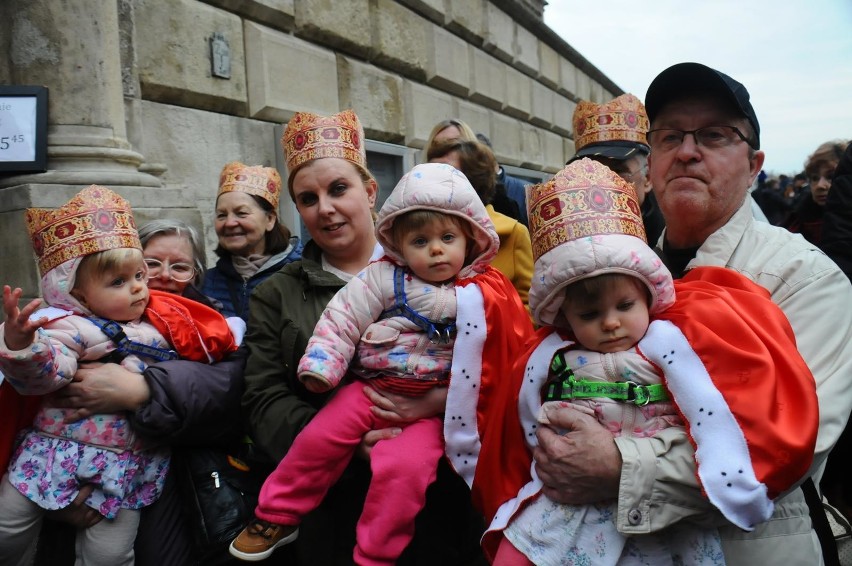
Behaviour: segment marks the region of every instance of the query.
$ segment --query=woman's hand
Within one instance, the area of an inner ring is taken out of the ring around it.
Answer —
[[[143,376],[128,370],[118,364],[87,363],[80,365],[71,383],[50,395],[48,401],[51,406],[75,410],[66,418],[66,422],[73,422],[97,414],[136,410],[150,399],[150,390]]]
[[[46,514],[51,519],[69,524],[79,529],[86,529],[96,524],[103,518],[101,514],[94,509],[85,504],[86,499],[90,496],[94,489],[94,484],[87,484],[82,486],[78,494],[70,504],[60,510],[47,511]]]
[[[622,463],[621,456],[614,441],[613,435],[592,416],[571,408],[545,407],[547,420],[553,427],[569,431],[562,436],[547,426],[540,426],[536,433],[540,445],[532,451],[537,473],[544,485],[542,491],[548,498],[559,503],[579,505],[617,499]]]
[[[433,387],[423,396],[413,397],[391,393],[386,391],[381,392],[369,386],[365,386],[363,390],[365,394],[373,403],[371,410],[374,416],[392,422],[397,422],[401,424],[413,422],[425,418],[436,416],[444,412],[447,398],[447,387]]]
[[[45,316],[34,321],[30,321],[30,316],[41,306],[41,299],[36,299],[27,304],[23,309],[19,309],[18,304],[23,292],[21,288],[15,288],[13,291],[9,285],[3,285],[3,308],[5,316],[5,324],[4,339],[6,347],[11,351],[21,350],[28,347],[34,342],[36,330],[46,324],[48,320]]]
[[[363,460],[369,460],[372,448],[381,440],[390,439],[395,437],[402,433],[402,429],[398,427],[392,427],[381,429],[371,430],[364,435],[360,444],[356,450],[356,455]]]
[[[369,386],[365,386],[363,390],[368,399],[375,404],[370,409],[376,417],[392,422],[403,424],[438,415],[444,412],[447,395],[447,388],[443,387],[431,389],[426,395],[418,397],[412,397],[385,392],[381,392]],[[397,426],[369,431],[363,436],[362,441],[356,452],[361,459],[369,459],[370,451],[379,441],[396,437],[403,431]]]

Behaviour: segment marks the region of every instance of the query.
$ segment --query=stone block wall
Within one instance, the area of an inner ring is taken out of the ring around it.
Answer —
[[[121,191],[137,185],[126,194],[141,218],[170,214],[192,220],[204,232],[210,251],[215,243],[212,222],[218,175],[223,165],[232,160],[278,167],[286,178],[274,129],[300,110],[329,114],[352,107],[362,120],[368,139],[422,149],[435,122],[457,116],[488,136],[500,163],[553,173],[574,153],[571,116],[578,100],[604,101],[622,93],[619,88],[540,21],[544,1],[524,0],[117,0],[118,10],[102,11],[95,0],[82,0],[81,29],[103,26],[105,17],[116,31],[117,41],[97,43],[94,35],[80,36],[82,62],[64,61],[57,69],[56,85],[52,85],[48,171],[37,179],[23,178],[23,189],[0,177],[6,203],[0,206],[0,232],[14,231],[21,242],[14,259],[0,258],[0,276],[13,271],[29,255],[16,218],[26,205],[49,206],[63,202],[58,195],[77,190],[91,179]],[[28,3],[3,3],[0,14],[7,23],[53,10],[73,19],[75,10],[63,4],[34,0]],[[228,43],[229,78],[214,75],[211,63],[211,38],[215,35]],[[120,78],[79,77],[79,70],[92,67],[94,54],[103,59],[98,68],[120,70]],[[0,55],[0,78],[23,85],[13,57]],[[96,146],[87,152],[104,160],[81,160],[65,147]],[[68,43],[62,35],[46,28],[35,31],[48,34],[45,45]],[[62,89],[82,81],[100,80],[98,89]],[[291,202],[283,196],[281,218],[294,218]],[[127,150],[116,158],[99,147],[103,145]],[[96,143],[86,140],[93,125],[101,127]],[[101,103],[105,120],[88,119]],[[40,179],[61,184],[63,191],[51,191]],[[0,45],[9,45],[9,37],[0,24]],[[29,202],[13,208],[11,196]],[[140,172],[137,178],[124,172],[127,168]]]
[[[344,101],[362,114],[379,118],[369,127],[378,140],[402,140],[415,146],[423,143],[423,122],[456,114],[460,103],[472,103],[494,113],[496,121],[509,117],[570,139],[570,117],[577,100],[585,98],[602,101],[620,93],[612,84],[604,85],[580,70],[574,61],[490,2],[479,0],[454,1],[376,0],[337,2],[330,0],[296,0],[289,2],[240,3],[222,0],[139,0],[135,13],[136,48],[142,99],[272,122],[284,122],[298,109],[326,113],[340,110]],[[226,80],[210,76],[207,43],[213,31],[225,35],[231,47],[232,76]],[[540,155],[506,156],[506,160],[534,163],[543,170],[555,171],[568,156],[549,162]],[[373,95],[352,97],[352,85],[360,85],[361,93]],[[401,116],[414,118],[413,123],[397,119]],[[280,19],[269,16],[281,11]]]
[[[144,118],[157,126],[144,128],[140,145],[147,160],[163,164],[163,180],[195,195],[204,219],[211,219],[216,176],[220,167],[231,158],[269,165],[272,161],[274,127],[302,109],[327,115],[351,106],[360,115],[368,138],[422,149],[435,122],[457,116],[490,137],[500,163],[555,173],[573,153],[571,116],[578,99],[604,101],[622,92],[603,75],[582,71],[593,67],[553,34],[542,34],[543,24],[530,26],[528,17],[503,9],[507,3],[482,0],[267,0],[244,3],[233,0],[137,0],[135,12],[136,54]],[[224,35],[231,47],[231,79],[212,78],[206,45],[214,31]],[[183,158],[175,154],[177,139],[184,148],[192,145],[183,129],[189,124],[203,133]],[[233,139],[237,123],[257,139]],[[205,233],[212,233],[209,220],[205,220]],[[214,135],[216,151],[210,147]]]

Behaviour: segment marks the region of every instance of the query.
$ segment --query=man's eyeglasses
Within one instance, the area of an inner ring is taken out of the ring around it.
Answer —
[[[755,149],[753,143],[735,126],[708,126],[695,130],[687,131],[675,129],[655,129],[647,132],[647,139],[652,151],[668,151],[679,148],[687,134],[691,134],[697,145],[709,149],[717,149],[729,146],[740,140],[747,143],[751,147]]]
[[[624,180],[628,182],[632,183],[637,174],[642,173],[644,174],[644,168],[641,166],[633,170],[626,168],[618,170],[614,169],[612,170]]]
[[[159,277],[164,270],[167,272],[170,278],[178,282],[186,282],[191,280],[195,275],[195,267],[187,263],[176,263],[162,262],[156,259],[146,258],[144,260],[148,270],[148,278],[154,278]]]

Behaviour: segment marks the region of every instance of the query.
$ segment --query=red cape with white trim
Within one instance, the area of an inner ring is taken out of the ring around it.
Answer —
[[[697,473],[707,497],[731,522],[749,531],[756,523],[768,519],[773,510],[772,500],[803,477],[812,462],[818,424],[818,405],[813,377],[796,349],[794,334],[782,311],[772,303],[766,290],[735,272],[724,268],[702,267],[675,282],[677,297],[675,305],[658,316],[637,349],[659,368],[672,397],[687,422],[687,430],[696,449]],[[478,395],[458,388],[455,373],[447,405],[446,437],[448,455],[472,488],[474,502],[488,519],[494,518],[491,529],[501,530],[522,505],[541,488],[531,460],[530,446],[535,446],[536,417],[552,354],[570,343],[553,328],[543,328],[530,340],[520,357],[496,360],[502,363],[515,362],[512,373],[500,375],[499,388],[488,380],[499,372],[484,372]],[[455,434],[457,429],[475,428],[476,435]],[[483,542],[487,553],[495,539],[486,537]]]

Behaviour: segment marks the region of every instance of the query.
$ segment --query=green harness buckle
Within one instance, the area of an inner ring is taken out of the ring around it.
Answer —
[[[565,362],[561,355],[556,355],[551,365],[551,377],[546,385],[545,401],[563,401],[577,399],[605,398],[623,402],[632,403],[638,406],[644,406],[652,402],[666,401],[670,399],[665,387],[661,384],[642,385],[632,381],[608,382],[576,379],[572,370]]]

